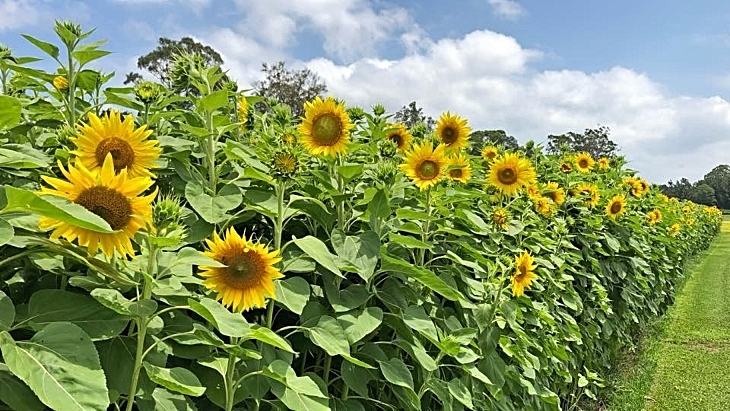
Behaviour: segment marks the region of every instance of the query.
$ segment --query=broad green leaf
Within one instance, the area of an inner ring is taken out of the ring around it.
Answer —
[[[393,384],[413,390],[414,387],[411,373],[403,361],[397,358],[392,358],[386,362],[387,361],[378,361],[382,373],[386,380]]]
[[[426,242],[420,240],[413,237],[401,235],[393,232],[389,233],[389,240],[394,243],[398,244],[406,248],[427,249],[429,250],[433,248],[433,244]]]
[[[469,409],[473,409],[472,396],[469,390],[460,380],[456,379],[452,379],[448,384],[448,388],[453,398],[454,398],[462,404]]]
[[[73,57],[77,59],[77,60],[82,66],[90,62],[111,54],[111,52],[102,50],[77,50],[72,53]]]
[[[206,389],[192,372],[185,368],[178,367],[172,368],[165,368],[156,366],[145,361],[143,364],[148,377],[154,382],[174,392],[197,397],[203,394]]]
[[[14,127],[19,124],[21,117],[21,109],[22,109],[20,101],[14,97],[2,95],[0,98],[0,129],[5,129]]]
[[[282,384],[274,384],[271,390],[274,395],[281,400],[284,405],[286,405],[287,409],[294,411],[330,411],[327,399],[318,398],[302,394]]]
[[[46,53],[54,59],[58,58],[59,54],[59,48],[52,44],[35,38],[29,35],[21,34],[24,38]]]
[[[366,231],[355,236],[346,236],[342,235],[343,241],[334,245],[339,256],[345,260],[351,263],[357,268],[357,272],[363,280],[368,281],[373,276],[378,260],[380,253],[380,239],[374,231]],[[333,232],[333,244],[336,237]]]
[[[47,195],[42,198],[35,194],[29,191],[9,186],[4,186],[4,192],[7,199],[7,204],[4,209],[0,210],[0,214],[15,212],[29,213],[33,213],[71,224],[71,225],[85,229],[101,233],[112,233],[114,232],[106,221],[97,215],[87,210],[83,207],[60,197]]]
[[[329,271],[340,277],[345,278],[338,267],[336,260],[336,256],[330,253],[325,243],[313,236],[307,236],[300,239],[293,239],[294,243],[303,251],[318,263]]]
[[[433,343],[438,343],[439,339],[436,327],[422,306],[409,306],[403,313],[403,321],[411,328],[421,334]]]
[[[249,340],[257,340],[290,353],[297,353],[292,348],[288,341],[271,330],[265,327],[254,324],[251,327],[250,332],[245,336],[244,341]]]
[[[224,106],[228,103],[228,90],[219,90],[203,97],[198,100],[197,105],[199,107],[206,111],[212,112],[213,111]]]
[[[264,374],[272,379],[272,393],[284,403],[288,409],[296,411],[329,411],[328,401],[328,397],[312,379],[308,376],[299,377],[289,365],[281,360],[275,360],[268,367],[264,369]]]
[[[18,378],[10,372],[4,364],[0,364],[0,401],[9,406],[11,410],[20,411],[45,411],[46,407],[37,397],[29,387]]]
[[[28,323],[36,331],[60,321],[70,322],[80,327],[93,339],[104,339],[113,337],[124,331],[130,319],[111,310],[110,310],[89,296],[60,290],[41,290],[34,293],[29,300],[28,309]]]
[[[15,229],[6,221],[0,218],[0,246],[7,244],[11,240],[12,240],[15,233]]]
[[[381,219],[386,219],[391,215],[391,209],[388,200],[388,195],[384,189],[379,189],[368,204],[368,211],[374,216]]]
[[[196,182],[188,182],[185,189],[185,197],[192,207],[203,219],[209,223],[214,224],[218,223],[228,218],[227,212],[234,209],[241,204],[243,197],[239,188],[233,184],[229,184],[223,187],[215,196],[211,196],[201,185]]]
[[[337,317],[337,321],[339,322],[347,336],[348,341],[351,346],[378,328],[382,322],[383,318],[383,311],[378,307],[368,307],[363,310],[346,313]]]
[[[348,386],[361,396],[368,397],[369,395],[367,384],[371,381],[376,379],[372,372],[372,371],[355,365],[349,362],[342,362],[341,369],[341,375],[343,379]]]
[[[197,411],[197,409],[192,401],[191,401],[182,394],[173,393],[163,388],[157,387],[153,391],[151,400],[137,399],[136,404],[140,411]]]
[[[11,145],[6,145],[2,148],[0,148],[0,167],[12,169],[32,169],[48,167],[50,162],[48,158],[30,155],[21,151],[7,148]]]
[[[488,234],[494,230],[479,216],[471,211],[464,209],[458,209],[457,214],[462,220],[466,221],[474,233],[484,235]]]
[[[400,208],[396,210],[396,217],[399,219],[406,220],[429,221],[436,220],[436,217],[432,216],[429,214],[424,212],[418,211],[413,210],[409,208]]]
[[[310,285],[306,280],[300,277],[292,277],[275,282],[276,292],[276,301],[285,306],[286,308],[295,313],[301,315],[304,308],[310,297]]]
[[[346,164],[338,167],[338,172],[345,180],[347,182],[351,181],[354,178],[361,174],[364,168],[364,164],[354,163],[352,164]]]
[[[7,331],[11,328],[15,318],[15,307],[12,300],[7,296],[4,292],[0,291],[0,332]]]
[[[230,337],[245,337],[251,332],[249,323],[244,318],[241,314],[232,313],[216,301],[209,298],[202,298],[199,302],[192,299],[188,299],[188,304],[192,310],[204,318],[224,335]]]
[[[423,268],[418,267],[406,261],[396,257],[391,256],[383,252],[381,255],[381,267],[382,271],[401,273],[416,280],[433,291],[452,301],[456,301],[464,298],[459,291],[455,289],[448,284],[431,271]]]
[[[349,355],[350,351],[347,336],[338,322],[334,318],[327,316],[321,316],[317,325],[308,329],[309,336],[313,343],[323,349],[331,356],[342,355]]]
[[[105,376],[100,364],[98,354],[88,335],[76,325],[66,322],[52,323],[36,334],[27,342],[15,342],[7,332],[0,332],[0,349],[10,371],[28,385],[43,403],[53,410],[62,411],[87,411],[91,410],[106,411],[109,404],[109,399]]]
[[[91,291],[90,295],[104,306],[120,314],[135,317],[142,317],[151,315],[156,311],[158,306],[156,301],[148,299],[134,302],[129,300],[117,290],[98,288]]]

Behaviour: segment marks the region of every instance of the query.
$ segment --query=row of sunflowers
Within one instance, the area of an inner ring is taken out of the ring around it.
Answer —
[[[595,159],[587,153],[546,154],[532,141],[514,152],[488,145],[472,156],[468,120],[447,111],[433,129],[396,124],[380,104],[366,111],[330,97],[307,102],[303,119],[292,118],[288,106],[240,92],[218,66],[208,66],[194,56],[182,55],[174,62],[170,87],[145,81],[127,89],[104,86],[112,77],[86,66],[108,54],[77,25],[59,21],[55,28],[62,46],[24,36],[60,65],[52,74],[32,67],[35,58],[13,56],[9,49],[0,50],[1,107],[0,192],[0,404],[15,410],[349,410],[567,410],[600,392],[605,374],[642,328],[670,307],[688,260],[706,247],[720,228],[721,211],[664,196],[616,157]]]

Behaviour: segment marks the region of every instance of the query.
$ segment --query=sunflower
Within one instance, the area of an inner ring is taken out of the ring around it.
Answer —
[[[626,211],[626,201],[623,195],[615,195],[609,202],[605,210],[606,214],[610,217],[615,220],[615,219]]]
[[[576,186],[575,191],[580,194],[586,196],[585,204],[587,208],[592,208],[599,204],[600,197],[600,193],[598,188],[595,184],[585,183],[581,183]]]
[[[313,155],[321,154],[334,157],[347,152],[347,146],[350,140],[349,132],[355,126],[351,124],[343,103],[338,103],[332,96],[324,100],[317,96],[314,100],[305,103],[305,116],[299,127],[303,146]]]
[[[465,156],[461,154],[454,154],[448,158],[448,168],[446,172],[448,177],[452,180],[461,182],[465,184],[470,177],[471,173],[471,165],[469,159]]]
[[[533,182],[536,178],[536,172],[528,160],[523,158],[518,154],[510,153],[497,158],[491,166],[489,170],[488,181],[504,194],[511,195],[515,193],[525,186]]]
[[[112,154],[114,170],[118,174],[122,169],[127,169],[127,175],[131,178],[142,176],[155,176],[148,170],[155,167],[155,161],[159,158],[161,150],[156,140],[146,140],[152,132],[144,125],[135,129],[132,115],[126,115],[123,120],[119,111],[113,110],[100,118],[90,112],[88,124],[81,123],[78,127],[78,134],[70,140],[76,145],[77,149],[70,152],[76,155],[84,166],[91,171],[99,170],[108,154]]]
[[[129,177],[125,168],[116,175],[112,156],[110,152],[99,171],[93,172],[87,169],[82,162],[77,161],[75,165],[69,165],[67,170],[59,163],[60,171],[68,181],[42,175],[43,180],[54,188],[42,187],[40,193],[59,196],[78,204],[105,220],[115,232],[111,233],[100,233],[47,217],[40,217],[39,226],[42,230],[53,229],[52,240],[62,237],[71,242],[77,240],[78,245],[87,247],[91,254],[95,254],[99,248],[109,257],[113,256],[115,250],[124,256],[134,256],[134,250],[130,241],[138,230],[152,223],[152,208],[151,204],[157,193],[157,189],[151,195],[141,196],[154,182],[148,177]]]
[[[238,103],[237,110],[238,118],[239,122],[244,123],[247,121],[249,106],[248,102],[245,96],[241,95],[236,102]]]
[[[281,139],[283,143],[288,145],[292,145],[296,144],[297,140],[296,134],[289,132],[283,134]]]
[[[448,162],[444,152],[446,147],[442,144],[434,149],[431,143],[415,144],[411,150],[406,154],[404,163],[398,166],[421,190],[425,190],[439,182],[443,178]]]
[[[602,157],[598,159],[598,168],[602,170],[608,169],[610,166],[610,159],[606,157]]]
[[[451,115],[448,111],[442,114],[436,125],[436,134],[443,144],[445,144],[447,149],[459,149],[467,147],[471,128],[467,126],[467,120],[457,115]]]
[[[680,224],[676,223],[675,223],[669,228],[668,235],[671,237],[675,237],[679,232],[681,228]]]
[[[660,197],[661,197],[663,202],[665,203],[669,202],[669,197],[667,195],[663,194],[661,194]]]
[[[481,152],[481,156],[485,161],[490,162],[494,160],[499,154],[499,150],[495,147],[491,145],[487,145],[485,146],[484,146]]]
[[[529,288],[533,280],[537,278],[537,277],[534,271],[537,267],[534,263],[534,258],[526,251],[520,255],[515,257],[515,272],[511,279],[512,285],[512,295],[518,297],[524,295],[525,288]]]
[[[572,167],[571,163],[567,162],[563,162],[560,166],[560,170],[564,173],[568,173],[572,172]]]
[[[693,218],[687,218],[685,221],[686,225],[689,227],[693,226],[694,222],[695,224],[695,219]]]
[[[526,186],[526,192],[529,198],[540,196],[541,194],[539,186],[536,184],[530,184]]]
[[[579,172],[584,173],[590,172],[594,165],[595,161],[589,153],[583,152],[575,155],[575,163],[577,168]]]
[[[551,204],[551,200],[546,197],[542,196],[537,196],[532,198],[536,211],[545,217],[550,217],[554,210],[553,204]]]
[[[630,191],[632,195],[636,197],[640,197],[647,193],[650,188],[649,184],[646,180],[638,178],[631,177],[624,179],[624,182],[630,185],[631,189]]]
[[[294,153],[284,150],[274,154],[272,160],[272,165],[271,169],[274,174],[281,177],[290,177],[295,174],[299,166],[297,157]]]
[[[68,91],[69,85],[68,79],[64,76],[55,76],[52,82],[55,88],[58,90],[63,92]]]
[[[557,206],[562,205],[565,201],[565,192],[563,188],[561,188],[557,182],[548,182],[545,187],[542,194],[543,195],[551,200]]]
[[[692,212],[692,208],[688,205],[682,208],[683,213],[688,214]]]
[[[501,228],[506,230],[508,224],[509,216],[507,212],[504,208],[497,208],[492,214],[492,222]]]
[[[234,228],[229,228],[223,240],[214,231],[213,240],[205,239],[209,250],[203,254],[225,265],[225,267],[217,267],[201,266],[201,276],[206,277],[202,284],[209,289],[217,293],[216,299],[221,300],[223,305],[230,308],[235,312],[240,312],[254,308],[262,308],[266,306],[266,297],[274,299],[275,293],[274,280],[283,278],[283,274],[274,265],[281,260],[278,250],[270,251],[266,245],[254,242],[239,235]]]
[[[647,215],[648,224],[653,225],[661,221],[662,219],[662,214],[660,210],[659,209],[655,209],[653,210],[648,212]]]
[[[401,123],[392,125],[386,134],[386,138],[391,141],[395,143],[399,151],[406,151],[410,147],[412,136],[405,126]]]

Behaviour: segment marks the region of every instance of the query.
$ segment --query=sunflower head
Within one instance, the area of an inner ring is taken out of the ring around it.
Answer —
[[[496,225],[503,229],[506,229],[508,224],[509,219],[509,215],[506,209],[502,208],[497,208],[492,214],[492,222]]]
[[[53,229],[52,239],[63,237],[70,242],[77,241],[80,246],[87,247],[90,253],[95,254],[99,248],[109,257],[114,255],[115,250],[123,256],[135,256],[131,240],[140,229],[152,224],[152,208],[151,204],[157,193],[156,189],[151,195],[142,196],[142,193],[149,189],[154,182],[148,177],[129,178],[126,169],[115,175],[112,157],[110,153],[99,171],[90,171],[78,160],[75,165],[69,165],[67,171],[59,162],[59,168],[67,181],[51,177],[42,177],[52,188],[42,187],[40,193],[63,197],[83,207],[105,220],[115,232],[109,233],[100,233],[47,217],[42,217],[39,222],[40,229]]]
[[[582,173],[586,173],[591,171],[595,163],[595,161],[589,153],[583,152],[575,155],[575,164],[578,171]]]
[[[567,162],[562,162],[560,166],[560,169],[563,173],[567,173],[565,174],[572,172],[572,167],[571,163]]]
[[[141,81],[134,86],[134,93],[136,98],[144,104],[148,104],[152,103],[158,99],[161,93],[161,86],[155,83],[148,81]]]
[[[467,126],[467,120],[455,114],[453,115],[448,112],[442,114],[436,125],[436,135],[448,150],[467,148],[469,136],[471,128]]]
[[[344,107],[344,103],[338,102],[332,97],[325,99],[318,97],[304,104],[305,115],[299,127],[302,145],[313,155],[335,156],[347,153],[347,146],[350,140],[350,130],[354,127],[351,123],[348,115]]]
[[[537,197],[541,195],[541,192],[539,187],[537,183],[533,184],[530,184],[526,186],[526,192],[528,197],[531,198]]]
[[[610,159],[606,157],[602,157],[598,159],[598,168],[602,170],[605,170],[609,168],[610,166]]]
[[[182,220],[183,208],[179,196],[172,194],[167,194],[159,197],[153,206],[153,224],[155,228],[160,229],[172,224],[178,224]]]
[[[524,251],[521,255],[516,256],[514,261],[515,267],[515,271],[511,279],[512,285],[512,292],[513,296],[518,297],[524,295],[525,288],[529,288],[533,280],[537,278],[537,275],[533,272],[537,267],[534,263],[534,259],[528,252]]]
[[[201,276],[205,278],[203,285],[217,294],[216,299],[221,300],[223,305],[230,308],[235,312],[240,312],[252,309],[265,307],[267,298],[273,299],[275,295],[275,286],[274,281],[283,277],[279,269],[274,266],[281,260],[278,250],[270,251],[267,246],[253,241],[239,235],[234,228],[230,228],[223,239],[215,232],[212,239],[205,240],[209,249],[204,254],[224,265],[224,267],[217,267],[201,266]]]
[[[647,213],[647,218],[649,225],[653,225],[661,221],[662,219],[662,214],[660,210],[658,209],[653,209]]]
[[[600,193],[598,188],[595,184],[585,183],[579,183],[575,188],[575,193],[580,196],[584,198],[584,205],[589,208],[592,208],[598,205],[600,198]]]
[[[70,140],[78,147],[70,153],[76,155],[84,166],[90,170],[99,170],[108,154],[112,156],[115,173],[125,169],[130,177],[145,176],[153,176],[149,169],[156,167],[155,162],[160,156],[161,151],[156,140],[146,140],[153,133],[144,126],[135,129],[133,116],[129,115],[122,117],[119,111],[112,110],[100,118],[90,112],[88,123],[81,123],[78,127],[78,135]]]
[[[69,87],[69,83],[67,77],[63,76],[55,76],[52,82],[54,87],[59,91],[63,92],[67,92]]]
[[[675,223],[673,224],[672,224],[668,231],[668,235],[671,237],[675,237],[678,234],[681,229],[681,228],[680,224],[676,223]]]
[[[415,144],[412,148],[406,155],[403,164],[398,166],[421,190],[425,190],[439,182],[444,176],[448,162],[445,153],[445,145],[439,145],[434,149],[431,143],[425,143],[421,144]]]
[[[283,150],[275,153],[272,158],[272,163],[271,167],[272,173],[281,178],[290,178],[294,176],[298,170],[299,166],[299,161],[295,153],[291,150]]]
[[[506,195],[512,195],[516,193],[524,187],[535,181],[536,177],[536,173],[530,162],[526,159],[515,153],[507,153],[495,160],[491,165],[488,174],[488,181],[498,189],[502,193]]]
[[[542,196],[538,196],[531,198],[534,204],[535,210],[540,214],[545,217],[550,217],[553,213],[555,207],[551,202],[551,200],[546,197]]]
[[[386,109],[384,105],[377,103],[372,108],[373,114],[376,116],[381,116],[386,113]]]
[[[563,188],[561,188],[557,182],[548,182],[542,191],[542,195],[551,200],[554,205],[558,206],[562,205],[565,201],[565,192]]]
[[[615,195],[608,203],[605,210],[606,214],[611,218],[615,220],[622,214],[626,211],[626,201],[623,195]]]
[[[238,121],[242,123],[247,121],[249,109],[249,105],[245,95],[241,95],[237,101],[237,107]]]
[[[484,160],[489,163],[490,162],[494,160],[499,154],[499,150],[495,146],[489,145],[485,145],[481,151],[481,155]]]
[[[412,140],[412,136],[405,126],[405,125],[399,123],[391,126],[386,130],[386,138],[394,143],[397,147],[398,151],[404,152],[409,148]]]
[[[471,175],[471,165],[469,159],[465,156],[460,153],[451,155],[448,159],[448,168],[446,172],[448,178],[454,181],[458,181],[462,183],[466,183]]]

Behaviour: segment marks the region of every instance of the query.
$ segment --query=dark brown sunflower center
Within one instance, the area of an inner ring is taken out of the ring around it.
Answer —
[[[561,163],[561,170],[565,172],[566,172],[570,171],[572,167],[568,164],[567,163],[563,163],[562,165]]]
[[[589,167],[589,163],[588,160],[584,159],[580,159],[582,160],[579,160],[578,165],[582,168],[587,168]]]
[[[232,250],[232,255],[222,256],[220,260],[221,263],[227,265],[226,272],[226,283],[233,288],[243,288],[255,286],[264,273],[265,269],[262,259],[257,253],[251,251],[247,252],[240,250]]]
[[[403,143],[403,136],[398,133],[393,133],[387,138],[392,141],[400,148]]]
[[[335,144],[340,140],[343,126],[340,119],[335,115],[331,113],[325,113],[316,118],[313,122],[312,129],[312,136],[318,145],[331,146]]]
[[[463,170],[460,168],[455,169],[449,170],[450,176],[453,178],[462,178],[463,176]]]
[[[424,178],[429,179],[436,177],[439,173],[439,167],[437,163],[433,161],[429,160],[425,160],[420,164],[418,169],[420,176]]]
[[[497,153],[493,151],[489,151],[485,153],[485,156],[489,159],[494,159],[496,157]]]
[[[130,144],[126,141],[115,137],[111,137],[100,142],[97,147],[95,153],[95,157],[99,165],[103,164],[107,154],[111,153],[113,160],[115,172],[118,173],[123,169],[133,164],[135,157],[134,151]]]
[[[498,171],[498,177],[499,181],[503,184],[508,185],[514,184],[517,180],[518,176],[514,169],[510,168],[506,168]]]
[[[132,214],[132,207],[130,201],[122,194],[110,188],[101,186],[94,186],[81,192],[74,202],[82,206],[103,219],[109,224],[112,229],[117,230],[124,228],[130,221]]]
[[[611,204],[610,210],[612,214],[618,214],[622,209],[623,205],[618,201]]]
[[[557,193],[555,192],[549,192],[545,194],[545,196],[554,202],[558,201],[557,200]]]
[[[523,265],[521,265],[517,267],[517,270],[519,274],[516,276],[516,280],[519,282],[523,281],[524,279],[527,275],[527,268]]]
[[[445,127],[442,133],[442,141],[447,144],[451,144],[457,140],[458,134],[454,129],[450,127]]]

